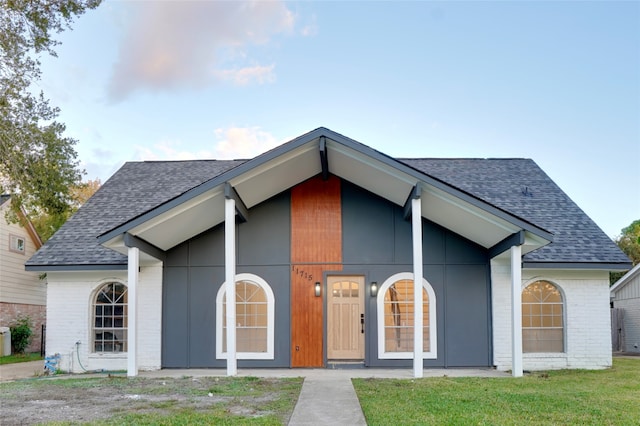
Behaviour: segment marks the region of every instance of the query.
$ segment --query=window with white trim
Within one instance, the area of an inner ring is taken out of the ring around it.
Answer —
[[[15,235],[10,235],[9,242],[9,249],[10,251],[22,254],[26,253],[25,252],[25,239],[22,237]]]
[[[92,338],[93,342],[93,352],[107,353],[120,352],[127,352],[127,328],[128,322],[127,287],[123,284],[116,282],[109,282],[100,287],[93,297],[92,307],[93,313]]]
[[[522,291],[522,336],[524,353],[543,353],[564,352],[564,304],[563,297],[559,289],[552,283],[540,280],[529,285]]]
[[[413,274],[405,272],[394,275],[386,280],[379,289],[377,296],[378,340],[378,353],[380,359],[404,359],[413,358],[414,338],[414,287]],[[437,359],[436,296],[429,282],[423,279],[422,285],[423,289],[423,359]]]
[[[274,359],[274,311],[275,301],[273,291],[266,281],[256,275],[243,273],[236,275],[236,359]],[[224,282],[217,293],[216,304],[216,357],[220,359],[227,359],[226,337],[227,333],[226,316],[226,296],[225,285]]]

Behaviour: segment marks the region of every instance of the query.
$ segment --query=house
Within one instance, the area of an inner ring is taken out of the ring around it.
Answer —
[[[11,206],[11,197],[7,195],[0,195],[0,326],[8,327],[18,318],[22,316],[28,316],[31,320],[34,327],[32,341],[26,349],[27,352],[39,352],[41,348],[41,331],[46,319],[46,283],[39,279],[39,273],[25,271],[25,262],[43,245],[35,229],[22,209],[18,214],[18,223],[10,223],[7,219],[7,214]]]
[[[619,349],[624,352],[636,353],[640,353],[640,264],[638,264],[617,281],[610,289],[612,308],[622,311],[622,324],[618,326],[621,336]]]
[[[319,128],[250,160],[128,162],[28,261],[26,269],[48,274],[47,352],[63,355],[62,369],[125,369],[133,376],[141,369],[180,368],[226,368],[229,375],[244,367],[338,367],[344,364],[368,367],[411,367],[418,378],[429,367],[494,367],[521,375],[523,370],[558,368],[607,368],[612,362],[609,309],[608,271],[628,269],[629,259],[531,159],[395,159],[326,128]]]

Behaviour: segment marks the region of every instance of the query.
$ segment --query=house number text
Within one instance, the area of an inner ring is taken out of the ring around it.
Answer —
[[[292,272],[297,275],[298,275],[302,278],[311,281],[313,280],[313,275],[294,265],[292,265]]]

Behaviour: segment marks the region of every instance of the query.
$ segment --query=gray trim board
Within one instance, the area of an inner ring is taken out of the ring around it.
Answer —
[[[577,262],[524,262],[522,266],[525,269],[582,269],[597,270],[614,271],[612,270],[621,271],[631,269],[632,263],[607,263],[587,262],[583,263]]]
[[[507,237],[492,247],[488,249],[488,254],[490,259],[508,250],[513,246],[520,246],[524,244],[525,240],[525,231],[519,231]]]
[[[89,264],[87,265],[26,265],[24,270],[31,272],[57,272],[80,271],[96,271],[119,270],[127,270],[127,264],[106,264],[102,265],[96,264]]]
[[[405,202],[403,209],[403,220],[407,220],[411,217],[412,211],[412,205],[411,200],[416,199],[420,199],[422,191],[420,185],[415,185],[412,189],[410,194]]]
[[[240,222],[244,222],[248,221],[249,212],[244,202],[239,195],[235,189],[230,183],[226,182],[224,186],[224,193],[225,199],[233,199],[235,202],[235,209],[239,216]]]
[[[321,135],[320,139],[319,148],[321,167],[322,171],[321,174],[324,181],[328,180],[329,176],[328,157],[326,142],[326,137]]]
[[[126,247],[135,247],[147,254],[159,260],[164,262],[166,259],[166,252],[142,239],[133,235],[129,233],[125,233],[123,237],[123,241]]]

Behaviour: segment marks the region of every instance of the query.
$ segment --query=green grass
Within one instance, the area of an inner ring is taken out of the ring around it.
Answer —
[[[43,357],[38,353],[27,353],[25,354],[14,354],[0,357],[0,365],[11,364],[16,363],[27,362],[32,361],[43,360]]]
[[[352,379],[368,425],[412,424],[493,425],[636,425],[640,424],[640,359],[626,359],[616,358],[612,369],[595,371],[579,370],[563,370],[529,374],[522,378],[431,378],[408,380]]]

